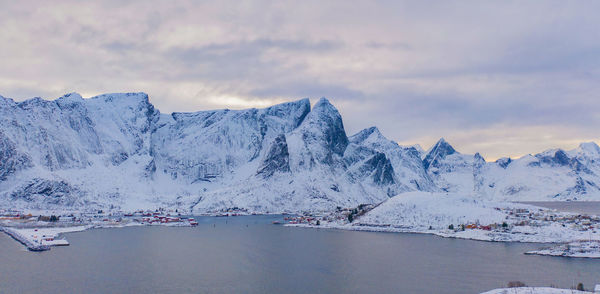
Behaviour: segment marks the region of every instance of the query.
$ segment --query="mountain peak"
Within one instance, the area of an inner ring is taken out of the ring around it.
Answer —
[[[315,105],[315,107],[318,105],[322,104],[326,105],[328,105],[326,104],[331,105],[330,101],[326,98],[325,97],[321,97]]]
[[[81,95],[80,94],[76,92],[72,92],[64,95],[63,96],[58,98],[57,100],[79,100],[83,99]]]
[[[485,162],[485,160],[483,156],[478,152],[476,154],[475,152],[474,159],[474,160],[479,161]]]
[[[323,119],[327,117],[337,121],[341,122],[341,116],[339,112],[335,106],[330,103],[327,99],[323,97],[314,105],[309,115],[314,119]]]
[[[360,131],[354,135],[349,138],[351,142],[359,144],[359,143],[363,142],[372,136],[378,137],[379,138],[383,138],[383,136],[380,132],[378,128],[374,126],[367,128]]]
[[[79,93],[73,92],[72,93],[66,94],[59,98],[55,100],[57,104],[61,106],[72,105],[79,103],[77,102],[82,102],[83,100],[82,96]]]
[[[455,149],[443,138],[440,138],[436,144],[431,148],[425,157],[423,161],[424,167],[427,169],[430,165],[436,161],[445,157],[452,154],[457,153]]]
[[[447,155],[454,153],[456,153],[456,151],[442,136],[436,143],[429,151],[428,153],[431,153],[436,150],[443,150],[446,154]]]
[[[143,92],[130,92],[126,93],[109,93],[96,96],[91,98],[92,99],[102,99],[106,102],[127,101],[135,100],[140,101],[140,100],[149,103],[149,99],[148,94],[147,94]]]
[[[600,147],[594,142],[583,142],[585,143],[581,143],[578,148],[578,151],[584,154],[592,156],[596,156],[600,155]]]
[[[337,108],[333,105],[330,102],[327,98],[323,97],[319,99],[317,103],[313,106],[312,111],[321,112],[332,112],[337,113],[338,116],[339,114]]]
[[[14,100],[11,98],[5,97],[1,95],[0,96],[0,105],[3,104],[11,103],[14,104]]]
[[[365,131],[370,134],[376,134],[380,135],[381,134],[379,130],[376,126],[371,126],[373,127],[370,127],[364,130]]]
[[[509,157],[504,157],[497,159],[495,162],[496,164],[505,169],[507,168],[510,163],[511,165],[512,159]]]
[[[344,152],[349,142],[343,125],[342,117],[336,108],[325,98],[321,98],[314,106],[312,110],[308,114],[300,126],[300,128],[304,138],[308,139],[310,145],[319,142],[325,142],[325,148],[341,156]],[[322,159],[326,157],[322,155]],[[328,159],[323,161],[328,161]]]

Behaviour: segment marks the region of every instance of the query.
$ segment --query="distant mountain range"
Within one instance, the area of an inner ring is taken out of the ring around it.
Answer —
[[[74,92],[52,101],[35,98],[21,102],[0,96],[0,208],[83,210],[105,208],[136,209],[140,208],[169,207],[191,210],[196,213],[208,213],[234,207],[260,213],[324,211],[366,203],[377,203],[407,191],[456,192],[483,199],[516,201],[529,200],[600,200],[600,148],[594,143],[585,143],[570,151],[555,149],[517,159],[504,158],[488,163],[481,155],[462,155],[442,138],[427,153],[416,147],[404,147],[386,138],[374,126],[348,137],[338,110],[324,97],[311,108],[308,98],[262,109],[201,111],[192,113],[161,114],[150,102],[145,93],[107,94],[85,99]]]

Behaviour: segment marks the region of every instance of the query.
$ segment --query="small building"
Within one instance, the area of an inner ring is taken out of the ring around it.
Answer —
[[[600,294],[600,284],[597,284],[594,289],[594,293],[596,294]]]

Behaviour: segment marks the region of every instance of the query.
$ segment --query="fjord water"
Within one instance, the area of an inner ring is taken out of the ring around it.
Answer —
[[[281,216],[251,216],[225,218],[199,217],[200,227],[134,227],[111,229],[99,229],[67,234],[71,247],[56,247],[49,251],[40,253],[28,252],[18,243],[4,235],[0,236],[0,293],[477,293],[505,285],[508,281],[519,280],[531,285],[570,287],[574,283],[582,282],[588,287],[600,282],[600,260],[563,258],[523,255],[523,252],[543,246],[538,244],[497,243],[452,239],[420,234],[380,233],[296,228],[272,225],[271,221]]]

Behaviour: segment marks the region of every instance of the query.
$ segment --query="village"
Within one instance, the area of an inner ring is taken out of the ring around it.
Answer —
[[[331,213],[326,214],[304,213],[300,215],[284,215],[283,221],[273,221],[273,224],[281,224],[292,226],[369,231],[427,233],[440,236],[489,241],[554,243],[562,245],[552,249],[551,254],[546,251],[529,252],[532,254],[542,254],[560,256],[594,257],[600,253],[600,248],[592,243],[580,243],[586,241],[600,241],[600,216],[560,212],[533,206],[505,206],[493,207],[493,211],[504,217],[491,222],[465,217],[465,222],[433,222],[425,216],[414,217],[410,222],[381,222],[375,223],[364,217],[374,210],[378,205],[364,204],[353,208],[338,207]],[[95,228],[104,228],[134,226],[199,226],[195,218],[183,215],[177,210],[159,208],[154,210],[138,210],[130,212],[121,212],[97,210],[92,212],[52,214],[34,213],[10,210],[0,210],[0,228],[7,234],[22,243],[31,250],[47,250],[51,246],[62,246],[70,244],[60,234],[74,231]],[[245,210],[237,208],[230,208],[211,215],[217,217],[230,217],[253,214]],[[574,252],[574,248],[585,248],[587,254],[581,254],[581,250]],[[572,246],[563,246],[571,242]]]
[[[162,209],[151,210],[140,210],[133,212],[116,213],[99,210],[95,212],[54,214],[35,214],[12,210],[0,210],[0,230],[21,243],[32,251],[49,251],[51,246],[68,246],[69,242],[61,235],[65,233],[80,231],[95,228],[108,228],[132,226],[168,226],[193,227],[198,226],[198,222],[192,217],[183,216],[176,211]]]
[[[360,205],[355,208],[338,208],[333,213],[321,215],[307,215],[289,217],[285,219],[285,224],[291,226],[369,231],[396,232],[425,233],[441,236],[486,241],[549,243],[560,244],[551,251],[535,251],[528,254],[540,254],[558,256],[587,257],[600,257],[600,216],[592,215],[569,213],[532,206],[527,208],[510,206],[494,207],[493,210],[503,215],[503,219],[489,223],[474,219],[465,222],[445,223],[441,221],[436,223],[426,216],[421,216],[402,222],[370,222],[361,218],[378,206],[376,205]],[[468,216],[461,219],[469,219]]]

